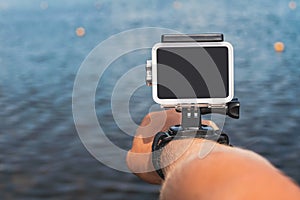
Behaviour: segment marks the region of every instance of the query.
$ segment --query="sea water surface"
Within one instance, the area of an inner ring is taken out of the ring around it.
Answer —
[[[299,82],[300,74],[300,37],[299,33],[300,21],[299,7],[289,7],[289,1],[206,1],[169,1],[126,1],[122,0],[116,1],[40,1],[36,0],[24,1],[16,1],[0,0],[0,199],[158,199],[159,187],[145,183],[130,173],[122,172],[109,168],[90,155],[78,136],[74,123],[72,112],[72,95],[74,80],[82,62],[94,47],[114,34],[134,28],[149,27],[160,27],[172,29],[185,33],[223,32],[226,40],[233,44],[235,51],[235,95],[241,101],[241,116],[239,120],[227,119],[223,130],[228,133],[234,145],[253,150],[269,159],[273,164],[300,184],[300,120]],[[112,116],[111,105],[111,97],[114,86],[121,76],[136,66],[143,64],[150,58],[150,48],[131,52],[121,56],[110,65],[99,82],[95,100],[96,113],[100,124],[109,139],[116,145],[125,150],[130,148],[132,137],[126,134],[120,129]],[[132,95],[129,105],[132,120],[138,124],[146,113],[153,108],[154,103],[151,97],[151,88],[141,85]],[[277,54],[273,48],[273,44],[278,41],[285,42],[285,51]],[[79,27],[85,27],[85,37],[78,37],[74,31]],[[144,74],[132,76],[132,80],[144,79]],[[151,34],[137,37],[151,38]]]

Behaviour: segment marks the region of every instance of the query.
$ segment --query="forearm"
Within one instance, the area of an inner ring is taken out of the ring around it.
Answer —
[[[163,182],[163,187],[161,193],[161,199],[182,200],[203,199],[207,200],[220,199],[228,199],[232,200],[237,199],[299,199],[300,195],[299,188],[290,179],[283,175],[266,160],[253,152],[218,144],[214,142],[201,139],[184,139],[180,140],[173,140],[163,148],[160,165],[164,167],[163,170],[166,178]],[[162,180],[156,173],[152,164],[151,155],[151,148],[153,139],[155,134],[160,131],[166,131],[169,127],[180,123],[182,116],[173,109],[162,112],[156,112],[148,114],[142,122],[133,141],[132,149],[128,152],[127,159],[128,168],[134,173],[147,182],[156,184],[160,184]],[[202,121],[203,124],[213,127],[214,123],[207,121]]]
[[[293,182],[283,175],[268,162],[260,156],[250,151],[229,147],[212,142],[198,139],[192,142],[181,140],[173,141],[165,147],[161,157],[162,162],[170,162],[170,159],[174,159],[174,154],[185,145],[189,145],[189,148],[183,153],[179,159],[164,169],[164,172],[166,177],[161,194],[162,199],[299,199],[300,193],[298,188]]]

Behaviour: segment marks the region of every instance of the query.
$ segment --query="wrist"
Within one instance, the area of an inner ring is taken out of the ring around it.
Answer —
[[[164,180],[165,176],[162,169],[164,169],[164,171],[168,171],[168,168],[172,168],[173,165],[184,158],[190,155],[195,156],[195,152],[191,153],[191,150],[195,150],[195,148],[191,148],[195,145],[207,140],[204,151],[206,153],[200,152],[199,156],[202,157],[209,153],[217,143],[229,145],[229,139],[227,135],[218,130],[217,126],[213,127],[213,131],[203,129],[195,131],[195,130],[182,129],[182,127],[177,125],[169,128],[168,132],[159,132],[156,134],[152,143],[152,161],[154,168],[159,176]],[[164,149],[166,153],[161,159],[161,155]],[[212,127],[211,122],[208,126]],[[204,123],[211,121],[203,121]],[[169,150],[168,149],[173,146],[175,146]],[[214,142],[215,139],[218,142]]]
[[[169,176],[175,168],[181,167],[185,165],[185,163],[195,159],[204,158],[217,149],[215,148],[221,145],[213,141],[200,138],[190,138],[192,139],[173,140],[168,144],[164,147],[162,148],[161,152],[160,161],[160,165],[164,174],[165,177]]]
[[[135,152],[131,150],[127,153],[126,161],[128,169],[134,174],[143,180],[149,183],[154,184],[161,184],[162,180],[161,179],[155,171],[152,164],[151,159],[151,153],[145,153],[143,154]]]

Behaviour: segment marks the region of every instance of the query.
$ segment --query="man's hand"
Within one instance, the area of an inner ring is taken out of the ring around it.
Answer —
[[[171,109],[169,110],[161,111],[157,112],[153,112],[146,115],[142,121],[140,127],[137,129],[135,137],[133,141],[132,148],[127,155],[127,164],[129,169],[135,174],[145,181],[154,184],[161,184],[162,180],[157,174],[152,164],[151,155],[152,151],[151,147],[155,134],[161,131],[167,131],[169,127],[180,124],[181,122],[181,113],[177,113],[175,109]],[[212,122],[204,119],[201,123],[213,127],[215,130],[218,127]]]
[[[152,164],[151,155],[152,150],[151,148],[153,139],[156,133],[162,131],[167,131],[169,127],[175,125],[180,124],[181,118],[181,114],[172,109],[173,110],[168,110],[150,113],[145,116],[141,123],[140,127],[137,129],[135,137],[133,141],[132,148],[127,155],[127,164],[129,169],[135,174],[144,180],[150,183],[155,184],[160,184],[162,180],[156,173]]]

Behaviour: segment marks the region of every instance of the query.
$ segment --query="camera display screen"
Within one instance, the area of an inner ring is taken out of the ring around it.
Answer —
[[[161,47],[157,49],[157,97],[160,99],[179,99],[202,98],[206,99],[213,98],[225,98],[229,96],[229,71],[228,48],[225,46],[215,46],[202,47],[199,46],[195,47]]]

